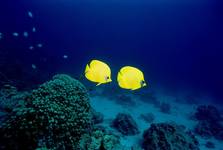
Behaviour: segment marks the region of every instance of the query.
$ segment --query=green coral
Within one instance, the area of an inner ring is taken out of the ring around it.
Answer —
[[[10,97],[16,95],[18,91],[17,91],[16,87],[13,86],[8,84],[4,84],[6,85],[3,85],[3,87],[0,92],[0,95],[4,95],[4,97]]]
[[[67,75],[55,75],[52,80],[47,82],[43,84],[37,89],[32,91],[32,93],[26,98],[24,107],[19,107],[13,110],[13,115],[1,126],[0,130],[0,134],[3,135],[0,139],[2,145],[0,148],[9,149],[34,149],[38,148],[45,147],[49,149],[76,149],[79,141],[82,134],[86,133],[87,131],[91,129],[91,108],[89,102],[89,97],[86,88],[78,81],[74,79]]]
[[[0,111],[4,112],[8,114],[9,112],[10,114],[13,109],[14,108],[20,105],[23,105],[23,102],[24,98],[28,96],[28,92],[18,92],[16,87],[15,87],[11,85],[8,84],[4,85],[0,91]]]
[[[112,134],[107,132],[100,129],[96,129],[89,134],[87,134],[83,135],[79,145],[80,145],[81,150],[116,150],[117,147],[121,145],[120,144],[119,137],[116,136]]]

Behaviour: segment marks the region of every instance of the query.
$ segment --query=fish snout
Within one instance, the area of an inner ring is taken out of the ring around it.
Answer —
[[[111,78],[110,78],[106,80],[108,81],[106,82],[112,82]]]
[[[141,87],[143,87],[147,86],[146,82],[143,80],[141,82]]]

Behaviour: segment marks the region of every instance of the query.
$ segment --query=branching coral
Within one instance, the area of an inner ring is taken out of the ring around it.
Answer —
[[[137,126],[136,122],[130,114],[124,113],[118,113],[116,117],[113,121],[112,123],[112,127],[113,127],[118,130],[118,131],[124,135],[134,135],[139,134],[138,124]]]

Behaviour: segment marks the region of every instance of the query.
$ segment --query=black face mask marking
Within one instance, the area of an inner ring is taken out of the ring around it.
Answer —
[[[145,81],[142,80],[140,83],[141,87],[143,87],[145,85]]]

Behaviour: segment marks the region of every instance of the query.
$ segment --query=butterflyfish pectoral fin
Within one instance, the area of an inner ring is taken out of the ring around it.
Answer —
[[[103,83],[99,83],[95,86],[98,86],[102,84]]]
[[[132,88],[134,89],[130,89],[133,91],[138,89],[140,88]]]

